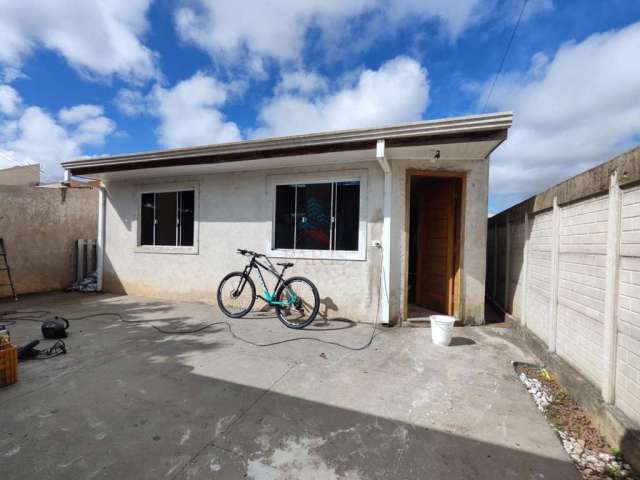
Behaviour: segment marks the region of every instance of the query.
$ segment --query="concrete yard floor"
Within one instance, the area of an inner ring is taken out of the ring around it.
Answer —
[[[115,311],[138,323],[123,323],[114,317],[95,317],[71,322],[67,354],[53,359],[20,363],[18,384],[0,389],[0,477],[4,480],[23,478],[216,479],[578,479],[578,473],[562,449],[561,444],[513,372],[511,360],[536,360],[509,340],[509,330],[486,327],[461,327],[455,329],[454,346],[445,349],[431,345],[429,328],[382,328],[368,349],[357,351],[306,340],[259,348],[234,339],[223,324],[193,335],[165,335],[151,328],[150,323],[172,329],[189,328],[224,319],[215,306],[193,303],[173,303],[126,296],[59,293],[26,297],[18,303],[0,303],[0,309],[46,310],[68,317]],[[287,329],[269,313],[254,313],[248,319],[230,320],[237,335],[261,343],[307,336],[357,347],[367,342],[372,327],[341,321],[318,322],[302,332]],[[38,323],[21,321],[9,328],[18,345],[40,336]]]

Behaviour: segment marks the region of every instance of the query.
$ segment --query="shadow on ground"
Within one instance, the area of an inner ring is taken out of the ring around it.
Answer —
[[[175,329],[192,328],[211,316],[211,306],[134,300],[127,297],[91,296],[47,301],[48,310],[74,318],[91,313],[117,310],[138,324],[120,322],[114,317],[96,317],[72,321],[68,355],[47,361],[22,364],[19,384],[0,390],[2,478],[6,480],[32,477],[65,478],[368,479],[468,479],[521,478],[578,479],[576,469],[566,460],[546,425],[519,432],[519,420],[502,418],[504,433],[495,442],[483,440],[459,418],[454,401],[451,410],[441,410],[448,381],[456,381],[458,374],[438,364],[395,376],[387,358],[399,357],[417,330],[397,328],[377,337],[372,348],[360,354],[321,344],[298,342],[264,350],[237,343],[219,328],[196,335],[162,335],[145,325],[145,321]],[[286,330],[274,319],[262,318],[234,323],[239,333],[265,340],[294,337],[300,333]],[[356,343],[367,338],[369,327],[352,325],[345,331],[332,329],[304,333]],[[485,395],[501,395],[487,390],[494,382],[470,382],[466,395],[482,403]],[[443,399],[408,401],[425,381],[442,389],[419,390]],[[37,326],[25,324],[16,325],[15,336],[28,339]],[[482,347],[474,340],[456,337],[471,349]],[[458,410],[468,415],[476,407],[458,404]],[[454,353],[434,352],[435,363]],[[489,415],[487,405],[478,405],[477,413]],[[406,361],[413,361],[420,353],[410,351]],[[482,431],[482,417],[471,421]],[[393,407],[407,402],[412,411]],[[450,415],[446,422],[432,416]],[[518,432],[513,439],[506,438],[509,431]],[[527,413],[535,407],[523,404]]]

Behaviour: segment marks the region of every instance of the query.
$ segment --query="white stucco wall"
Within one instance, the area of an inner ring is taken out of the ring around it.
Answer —
[[[280,173],[284,174],[364,169],[367,173],[367,246],[373,238],[380,238],[382,198],[382,174],[376,162],[361,164],[351,164],[346,167],[337,166],[321,169],[316,168],[276,171],[253,171],[238,173],[222,173],[204,176],[151,179],[140,182],[115,182],[107,184],[105,271],[104,288],[108,291],[121,291],[130,294],[171,299],[206,301],[214,304],[217,287],[223,276],[232,271],[242,270],[248,260],[235,252],[238,247],[263,252],[267,251],[272,211],[272,206],[267,200],[268,176]],[[152,184],[163,188],[173,184],[198,184],[199,196],[198,254],[156,253],[144,253],[137,251],[137,220],[139,204],[138,192]],[[294,259],[295,267],[287,271],[289,276],[300,275],[310,278],[318,287],[322,302],[321,313],[328,309],[329,316],[350,318],[360,321],[372,321],[377,306],[379,253],[376,249],[367,248],[366,260],[320,260]]]
[[[106,183],[107,195],[104,290],[160,298],[214,302],[217,287],[224,274],[244,268],[247,260],[234,252],[239,247],[267,253],[270,243],[272,207],[269,197],[270,176],[362,170],[366,172],[366,259],[359,260],[291,259],[296,264],[287,274],[307,276],[317,285],[322,302],[321,312],[333,318],[344,317],[357,321],[372,322],[377,313],[380,278],[381,252],[370,244],[382,238],[383,173],[376,161],[343,165],[234,173],[220,173],[195,177],[179,177],[110,182]],[[407,168],[444,169],[467,173],[466,197],[462,236],[463,254],[462,299],[464,318],[479,324],[484,319],[484,291],[487,203],[487,161],[443,162],[398,160],[393,162],[393,192],[390,296],[392,320],[400,320],[404,312],[404,260],[408,253],[405,248],[405,185]],[[154,253],[141,253],[137,247],[139,192],[151,184],[166,187],[176,184],[198,185],[199,195],[198,254]]]

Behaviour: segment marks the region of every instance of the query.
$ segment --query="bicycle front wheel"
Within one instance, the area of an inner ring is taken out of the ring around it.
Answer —
[[[232,272],[223,278],[218,288],[217,295],[217,301],[220,308],[225,315],[232,318],[238,318],[242,317],[251,311],[256,299],[255,285],[251,278],[243,272]]]
[[[318,312],[320,305],[320,298],[316,287],[311,281],[303,277],[293,277],[283,282],[276,293],[276,299],[279,303],[275,307],[279,319],[286,327],[297,329],[301,329],[309,325],[315,318]]]

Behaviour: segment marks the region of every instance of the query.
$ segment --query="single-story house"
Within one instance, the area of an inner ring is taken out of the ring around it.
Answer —
[[[472,325],[484,322],[489,155],[505,140],[512,121],[512,113],[495,113],[372,128],[309,134],[106,157],[83,158],[62,163],[68,176],[82,176],[103,181],[99,206],[98,264],[99,286],[105,291],[165,298],[215,302],[216,287],[225,274],[242,268],[247,260],[235,253],[240,247],[296,262],[290,273],[306,276],[317,285],[321,299],[321,314],[367,322],[396,323],[435,312],[450,314]]]

